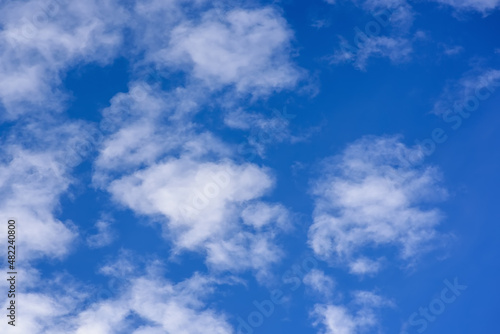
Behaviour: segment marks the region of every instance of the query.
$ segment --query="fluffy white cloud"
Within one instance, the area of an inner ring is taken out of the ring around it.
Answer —
[[[301,76],[300,72],[290,59],[290,45],[293,35],[280,13],[270,8],[252,9],[234,9],[230,11],[221,11],[201,2],[168,1],[134,1],[128,4],[116,0],[76,2],[32,0],[16,2],[1,2],[0,11],[0,105],[5,111],[4,118],[13,119],[28,111],[41,110],[62,110],[67,96],[60,85],[67,70],[79,64],[88,63],[108,64],[120,53],[133,60],[134,76],[142,76],[141,67],[153,64],[160,77],[183,69],[203,84],[205,90],[211,90],[229,85],[235,87],[238,92],[264,94],[294,86]],[[126,50],[122,49],[126,29],[129,33]],[[145,53],[145,59],[136,59],[139,53]]]
[[[381,261],[380,259],[374,260],[368,259],[370,258],[361,257],[354,260],[349,263],[349,269],[351,273],[360,275],[377,273],[381,268]]]
[[[106,221],[100,220],[94,225],[98,233],[87,236],[87,244],[92,248],[98,248],[106,246],[112,243],[115,237],[112,230],[110,226],[111,224]]]
[[[209,132],[202,132],[197,124],[191,122],[191,112],[197,108],[197,103],[184,102],[185,107],[178,103],[186,96],[183,89],[170,93],[162,93],[146,85],[133,84],[129,93],[115,95],[110,107],[103,111],[103,123],[101,127],[109,130],[109,135],[102,141],[95,164],[94,182],[100,187],[109,191],[115,200],[136,212],[162,222],[166,239],[173,242],[175,252],[186,250],[202,252],[206,255],[207,262],[213,269],[228,270],[255,269],[259,276],[265,275],[264,268],[281,258],[281,251],[275,243],[275,234],[290,227],[288,211],[281,205],[262,202],[260,198],[269,192],[274,185],[274,179],[269,170],[250,163],[236,163],[235,148],[225,144]],[[202,98],[198,95],[191,97],[192,101]]]
[[[333,295],[333,290],[335,286],[334,280],[328,276],[322,271],[317,269],[313,269],[303,278],[303,282],[313,290],[326,297],[329,298]]]
[[[217,163],[206,162],[183,157],[169,159],[112,182],[108,188],[115,199],[141,214],[164,217],[166,236],[172,239],[177,249],[197,250],[207,252],[207,263],[223,269],[231,269],[248,267],[257,269],[277,260],[279,252],[272,240],[275,226],[286,225],[286,211],[283,207],[254,202],[269,191],[275,182],[268,170],[252,164],[238,165],[230,161],[222,161]],[[257,212],[255,208],[261,208],[262,212]]]
[[[60,196],[66,191],[73,180],[70,176],[70,171],[88,152],[88,145],[93,140],[91,128],[82,123],[53,124],[49,123],[30,123],[19,126],[7,136],[2,143],[0,167],[0,211],[4,217],[14,217],[18,220],[19,237],[18,241],[23,250],[22,255],[27,260],[44,256],[60,257],[66,254],[73,240],[76,236],[76,229],[69,224],[60,221],[55,217],[55,212],[58,208]],[[6,240],[1,239],[0,244],[4,245]]]
[[[376,314],[376,309],[387,306],[392,306],[391,302],[380,296],[368,291],[358,291],[353,294],[353,299],[349,305],[323,304],[317,304],[314,309],[311,315],[315,318],[315,325],[320,327],[320,333],[325,334],[357,334],[365,332],[377,325],[378,321]]]
[[[82,334],[93,333],[100,334],[127,333],[147,333],[196,334],[200,333],[217,334],[232,334],[233,330],[226,320],[225,316],[206,306],[205,301],[214,291],[218,283],[212,279],[197,274],[188,279],[175,284],[162,278],[158,271],[151,267],[146,270],[146,274],[141,277],[129,272],[119,277],[122,283],[113,292],[113,297],[107,299],[95,300],[91,287],[85,287],[74,281],[55,278],[50,285],[38,281],[36,291],[22,291],[22,315],[16,327],[6,326],[5,333],[27,334],[64,333]],[[130,321],[131,317],[137,317],[142,325]],[[3,302],[2,309],[7,306]],[[79,292],[84,290],[90,293]]]
[[[12,118],[27,111],[59,109],[64,98],[59,86],[65,70],[79,63],[97,62],[103,64],[108,62],[112,58],[121,42],[120,28],[127,15],[114,0],[77,2],[30,0],[32,1],[4,2],[0,5],[0,78],[0,100],[6,112],[5,117]]]
[[[317,317],[321,319],[314,324],[317,325],[322,322],[324,329],[321,333],[326,334],[355,334],[357,326],[356,322],[358,322],[361,320],[365,323],[368,319],[356,319],[351,315],[350,315],[346,309],[340,306],[330,305],[326,306],[322,305],[320,306],[316,306],[314,312]]]
[[[292,33],[285,21],[278,12],[270,8],[253,10],[236,9],[229,11],[212,10],[204,15],[200,22],[185,22],[174,28],[168,48],[162,49],[151,55],[151,60],[161,65],[188,66],[191,70],[192,76],[202,81],[211,88],[217,88],[221,85],[233,85],[238,92],[250,92],[256,94],[266,94],[276,90],[293,87],[301,75],[289,59],[289,50]]]
[[[0,166],[0,173],[2,198],[0,200],[0,211],[4,217],[14,217],[17,221],[19,233],[18,241],[23,249],[24,255],[28,258],[42,255],[61,256],[66,253],[69,244],[75,236],[75,232],[70,228],[54,217],[53,212],[57,205],[59,197],[67,188],[69,184],[69,179],[65,173],[65,167],[61,166],[52,154],[40,152],[31,152],[20,147],[10,146],[4,154],[8,154],[9,160]],[[1,240],[0,242],[3,246],[7,240]]]
[[[408,148],[395,137],[366,137],[350,145],[339,155],[325,163],[324,175],[315,182],[313,190],[316,197],[313,223],[309,231],[309,243],[317,255],[337,262],[349,264],[353,273],[372,273],[379,269],[379,262],[367,259],[366,249],[391,246],[399,249],[401,258],[409,259],[431,247],[431,243],[438,235],[436,228],[442,219],[442,214],[428,204],[446,198],[446,191],[439,186],[439,174],[435,168],[415,165],[423,158],[419,148]]]

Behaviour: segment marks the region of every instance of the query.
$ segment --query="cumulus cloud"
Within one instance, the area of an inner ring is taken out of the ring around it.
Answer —
[[[315,253],[324,258],[339,263],[347,263],[353,273],[374,273],[380,268],[378,260],[370,259],[365,253],[369,248],[393,247],[399,249],[401,259],[410,259],[432,246],[432,242],[440,234],[435,230],[443,218],[439,210],[428,205],[446,197],[446,192],[440,185],[440,175],[434,167],[416,165],[423,156],[419,148],[408,148],[395,137],[366,137],[349,145],[342,153],[325,163],[323,176],[314,182],[313,191],[315,198],[314,222],[309,231],[309,242]]]
[[[262,230],[265,224],[275,226],[286,223],[283,217],[286,213],[283,207],[259,203],[258,199],[272,188],[274,180],[267,169],[251,164],[238,165],[231,161],[207,162],[182,157],[169,159],[112,182],[108,188],[115,199],[139,213],[152,216],[162,216],[165,221],[165,235],[172,239],[177,249],[196,250],[207,252],[207,260],[209,264],[226,269],[243,268],[248,267],[257,269],[267,263],[277,261],[279,253],[272,241],[273,229]],[[263,212],[256,212],[256,207],[262,208]]]
[[[249,92],[255,94],[267,94],[274,91],[294,87],[301,74],[290,61],[288,49],[293,35],[285,21],[278,12],[270,8],[251,10],[236,9],[225,12],[214,10],[204,14],[200,23],[184,22],[173,29],[171,39],[167,48],[160,50],[151,56],[152,60],[159,64],[180,66],[188,66],[193,77],[202,81],[212,88],[217,88],[223,85],[233,85],[238,92]]]
[[[174,333],[195,334],[199,333],[220,334],[234,333],[224,315],[208,307],[205,300],[216,290],[218,282],[208,277],[197,274],[181,282],[173,283],[162,278],[157,269],[152,264],[143,276],[128,272],[125,276],[118,276],[122,283],[113,292],[113,297],[95,300],[92,287],[83,286],[74,280],[55,277],[49,285],[38,282],[36,291],[29,290],[23,292],[23,307],[22,320],[15,327],[6,329],[6,333],[35,334],[53,333],[60,334],[66,333],[82,334],[90,333],[107,334],[128,332],[129,333]],[[132,318],[138,319],[135,323]]]
[[[120,93],[112,99],[110,107],[104,110],[102,127],[110,130],[99,146],[99,154],[95,162],[94,184],[112,193],[113,199],[137,213],[153,218],[162,223],[165,238],[173,243],[175,255],[185,250],[200,252],[206,255],[207,264],[217,270],[232,270],[255,269],[260,276],[264,275],[265,268],[281,258],[282,252],[275,242],[275,235],[285,230],[290,226],[288,210],[280,204],[264,202],[260,198],[272,191],[275,181],[269,169],[250,163],[237,162],[235,148],[227,145],[192,121],[197,104],[182,99],[185,95],[182,89],[169,93],[162,93],[157,88],[133,83],[129,93]],[[191,101],[198,101],[202,96],[193,96]]]
[[[333,294],[333,290],[335,286],[334,280],[328,276],[322,271],[317,269],[313,269],[303,278],[303,282],[308,286],[314,291],[328,298],[330,298]]]
[[[320,333],[325,334],[356,334],[366,332],[374,327],[378,324],[378,320],[376,310],[382,307],[392,306],[392,302],[370,291],[356,291],[353,295],[352,301],[348,305],[328,304],[317,304],[311,314],[315,321],[314,325],[320,327]]]
[[[66,123],[62,125],[58,122],[35,123],[31,122],[18,125],[14,131],[8,132],[2,143],[0,166],[0,211],[4,217],[13,217],[17,219],[20,231],[19,243],[23,249],[22,253],[26,260],[45,256],[60,257],[66,254],[78,232],[69,222],[62,222],[56,218],[56,212],[59,206],[60,196],[66,192],[69,186],[73,181],[70,174],[73,167],[79,163],[88,153],[88,145],[93,141],[92,128],[83,123]],[[7,240],[1,240],[0,244],[4,244]]]
[[[114,0],[98,1],[87,1],[83,3],[60,1],[47,2],[36,0],[16,2],[3,2],[0,6],[0,24],[2,28],[0,35],[0,100],[5,112],[5,117],[11,119],[29,111],[38,110],[60,110],[65,97],[60,86],[64,71],[76,64],[94,62],[102,64],[108,63],[113,57],[121,43],[121,27],[126,18],[126,14]]]

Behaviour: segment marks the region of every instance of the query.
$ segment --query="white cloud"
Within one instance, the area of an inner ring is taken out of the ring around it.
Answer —
[[[477,109],[481,101],[488,99],[500,84],[500,70],[489,68],[485,68],[476,67],[466,73],[458,80],[447,85],[434,105],[432,112],[437,115],[444,116],[453,113],[458,113],[465,109],[465,112]]]
[[[381,261],[379,260],[372,260],[368,258],[362,257],[356,259],[349,263],[349,269],[351,273],[360,275],[377,273],[381,268]]]
[[[301,75],[296,67],[289,61],[289,51],[292,33],[282,16],[271,8],[253,10],[234,9],[228,12],[213,10],[205,14],[199,23],[185,22],[174,28],[170,42],[167,48],[160,50],[151,56],[151,60],[161,65],[177,66],[181,65],[190,67],[192,76],[202,81],[212,89],[217,88],[221,85],[233,85],[238,92],[249,92],[255,94],[267,94],[274,91],[293,87]]]
[[[274,226],[286,225],[287,211],[281,206],[255,202],[272,188],[274,180],[267,169],[251,164],[238,165],[231,161],[205,162],[185,157],[171,158],[130,175],[114,181],[110,184],[109,189],[115,199],[139,213],[152,216],[162,216],[165,222],[165,234],[171,239],[178,250],[195,250],[207,252],[207,260],[209,264],[222,269],[252,268],[257,269],[275,261],[279,258],[279,252],[272,241],[274,234]],[[262,208],[263,212],[256,212],[256,208]]]
[[[302,141],[308,136],[298,136],[292,135],[289,127],[290,121],[295,115],[286,114],[286,107],[282,113],[274,109],[273,116],[266,116],[260,113],[247,112],[240,109],[226,113],[224,120],[224,124],[231,128],[250,132],[250,134],[247,139],[248,144],[253,147],[260,156],[264,157],[266,149],[270,145],[285,142],[297,142]]]
[[[355,319],[352,315],[348,313],[348,310],[340,306],[330,305],[326,306],[322,305],[315,307],[314,314],[320,319],[314,324],[317,325],[320,323],[324,326],[324,330],[319,333],[326,334],[353,334],[357,333],[357,322],[360,320],[367,321],[364,319]]]
[[[413,51],[411,43],[408,39],[397,37],[396,38],[383,36],[377,37],[368,37],[355,46],[350,45],[345,39],[341,38],[340,47],[330,58],[331,62],[336,64],[341,63],[353,63],[353,65],[359,69],[363,70],[365,69],[369,58],[375,56],[388,58],[394,63],[399,63],[408,61]]]
[[[251,163],[236,163],[235,147],[228,146],[209,132],[204,132],[201,126],[192,122],[191,117],[198,107],[198,101],[203,100],[203,95],[186,96],[184,88],[168,93],[159,92],[157,88],[138,83],[132,83],[129,93],[120,93],[112,99],[111,106],[103,111],[103,122],[101,126],[108,134],[100,144],[93,177],[95,185],[109,191],[115,200],[139,214],[146,215],[162,223],[165,238],[173,243],[174,255],[186,250],[200,252],[206,255],[207,264],[213,269],[224,270],[235,270],[254,269],[261,278],[265,273],[265,267],[281,259],[282,253],[275,241],[275,235],[291,226],[288,212],[282,205],[263,202],[259,199],[274,187],[274,179],[269,170]]]
[[[111,224],[109,222],[100,220],[95,225],[97,232],[96,234],[90,235],[87,238],[87,244],[92,248],[98,248],[106,246],[112,243],[115,237],[113,231],[110,227]]]
[[[121,33],[119,29],[127,16],[113,0],[77,2],[32,0],[19,2],[3,2],[0,6],[0,50],[0,101],[5,109],[7,118],[14,118],[23,113],[33,111],[60,109],[65,98],[60,87],[62,72],[79,63],[97,62],[103,64],[109,62],[121,42]]]
[[[22,313],[15,327],[6,326],[5,333],[28,334],[43,334],[47,333],[64,334],[81,334],[94,333],[98,334],[129,333],[171,333],[196,334],[200,333],[217,334],[229,334],[234,333],[224,315],[206,306],[206,299],[213,294],[218,283],[210,278],[196,274],[190,278],[175,284],[164,280],[154,266],[148,268],[142,277],[130,272],[120,278],[122,282],[113,292],[114,296],[107,299],[95,300],[91,287],[84,287],[76,281],[56,279],[47,284],[40,280],[37,285],[37,292],[22,291]],[[129,320],[132,316],[140,319],[142,326],[138,328],[137,324]],[[7,306],[3,302],[2,309]],[[86,290],[90,293],[80,293]]]
[[[70,175],[72,168],[80,162],[86,155],[93,139],[91,128],[82,123],[67,123],[63,125],[47,120],[47,122],[19,124],[12,132],[7,133],[2,143],[2,159],[0,163],[0,189],[2,194],[0,198],[0,211],[4,217],[14,217],[18,220],[19,236],[18,242],[23,250],[22,255],[27,260],[44,256],[61,257],[67,253],[77,233],[76,229],[68,222],[64,223],[56,218],[60,196],[66,192],[69,186],[73,181]],[[0,244],[4,244],[5,240],[1,239]]]
[[[269,128],[276,132],[280,132],[284,133],[280,136],[286,136],[288,130],[289,120],[281,114],[276,115],[273,117],[267,117],[262,114],[258,113],[247,112],[240,109],[238,110],[229,112],[225,115],[224,120],[225,125],[231,128],[245,130],[257,129],[262,130],[267,132]]]
[[[396,29],[392,32],[396,34],[406,33],[413,24],[415,13],[410,4],[405,0],[367,0],[363,1],[353,1],[359,4],[362,8],[373,14],[374,21],[381,22],[381,24],[386,24]]]
[[[457,10],[462,11],[476,11],[486,15],[499,8],[500,6],[500,0],[435,0],[436,2],[450,6]]]
[[[361,70],[365,70],[369,59],[375,57],[388,58],[392,63],[397,64],[409,61],[413,52],[413,41],[419,39],[421,32],[417,31],[411,39],[410,30],[413,23],[415,14],[413,8],[404,0],[368,0],[366,1],[353,1],[359,6],[371,14],[371,20],[367,21],[364,26],[358,26],[354,27],[354,35],[351,40],[340,36],[340,45],[330,58],[331,62],[335,64],[342,63],[351,63],[357,68]]]
[[[288,211],[283,206],[279,204],[271,205],[261,202],[256,203],[248,206],[242,211],[241,216],[245,224],[252,226],[257,229],[259,229],[269,224],[275,224],[283,228],[286,228],[290,226],[290,217]]]
[[[248,164],[239,166],[230,162],[222,163],[205,163],[185,158],[171,159],[112,182],[109,188],[117,200],[129,206],[140,213],[149,215],[162,214],[169,218],[169,224],[179,235],[179,246],[194,249],[210,237],[222,233],[227,227],[227,219],[235,213],[233,206],[259,197],[269,190],[273,182],[269,175],[263,170],[254,165]]]
[[[325,163],[323,176],[315,182],[313,189],[315,196],[314,222],[309,231],[309,242],[315,253],[324,258],[339,263],[348,263],[353,273],[372,273],[380,268],[377,263],[367,259],[366,249],[390,246],[400,249],[400,258],[410,259],[429,248],[438,235],[436,227],[442,220],[442,215],[437,209],[430,207],[429,203],[446,198],[446,192],[439,184],[439,175],[436,168],[412,165],[421,161],[422,154],[419,148],[408,148],[395,137],[366,137],[351,144],[339,155]]]
[[[303,282],[312,289],[323,296],[330,298],[333,294],[333,290],[335,286],[334,280],[328,276],[322,271],[317,269],[313,269],[304,277]]]
[[[387,306],[392,306],[392,303],[384,298],[368,291],[358,291],[353,294],[353,299],[349,305],[325,304],[317,304],[314,309],[311,315],[315,318],[314,326],[319,326],[322,334],[356,334],[366,332],[370,329],[376,327],[378,320],[376,314],[376,309]]]
[[[457,55],[463,52],[464,50],[464,48],[462,46],[458,45],[442,45],[444,54],[448,56],[452,56]]]
[[[57,206],[59,197],[67,188],[70,182],[64,167],[56,159],[51,153],[35,152],[16,146],[10,146],[4,152],[9,160],[0,165],[0,173],[2,197],[0,201],[0,211],[4,216],[16,218],[19,232],[19,237],[18,241],[23,249],[24,256],[28,258],[46,255],[58,257],[63,255],[67,252],[67,248],[75,237],[75,233],[71,228],[55,218],[53,212]],[[0,244],[4,245],[6,241],[2,240]]]
[[[108,181],[121,173],[130,173],[144,166],[150,165],[169,154],[181,150],[186,154],[201,155],[213,152],[219,155],[227,155],[228,148],[208,132],[197,132],[197,126],[191,122],[190,117],[199,109],[199,105],[204,98],[204,94],[195,92],[191,89],[177,88],[171,92],[163,92],[156,87],[152,87],[142,82],[132,82],[130,86],[129,92],[118,94],[112,98],[110,107],[103,110],[103,119],[100,125],[104,137],[99,147],[99,155],[95,162],[96,170],[93,176],[93,180],[96,185],[104,187]]]

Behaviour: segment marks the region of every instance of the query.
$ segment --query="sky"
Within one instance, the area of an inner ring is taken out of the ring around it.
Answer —
[[[497,329],[499,261],[500,135],[500,38],[500,0],[316,0],[310,1],[96,0],[0,0],[0,256],[1,334],[55,334],[258,334],[273,333],[332,334],[495,333]],[[9,263],[10,229],[15,221],[15,262]]]

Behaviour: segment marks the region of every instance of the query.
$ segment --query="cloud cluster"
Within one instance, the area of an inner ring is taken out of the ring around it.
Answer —
[[[137,275],[133,272],[109,271],[109,268],[129,260],[121,258],[115,263],[111,263],[104,272],[114,275],[113,279],[119,279],[120,283],[110,298],[95,300],[92,287],[84,286],[68,277],[57,276],[52,279],[50,285],[39,281],[36,288],[23,291],[22,322],[11,328],[7,328],[5,333],[36,334],[49,333],[64,334],[71,333],[76,334],[93,333],[97,334],[128,333],[150,334],[157,333],[174,333],[195,334],[199,333],[220,334],[231,334],[233,331],[225,316],[206,305],[206,299],[215,292],[218,282],[209,277],[197,274],[181,282],[173,283],[163,278],[161,271],[157,268],[160,264],[154,263],[148,267],[144,275]],[[40,277],[31,279],[36,281]]]
[[[60,86],[65,71],[79,63],[94,63],[105,64],[112,60],[122,40],[121,27],[127,16],[116,1],[112,0],[78,3],[63,1],[46,1],[32,0],[16,2],[3,2],[0,6],[0,24],[2,28],[0,36],[0,101],[5,112],[2,118],[12,119],[28,112],[54,110],[61,110],[65,99],[64,92]]]
[[[320,328],[320,334],[354,334],[366,332],[377,327],[378,323],[377,312],[381,308],[394,306],[392,302],[370,291],[355,291],[352,295],[351,301],[346,305],[341,305],[337,303],[316,304],[310,315],[315,319],[314,325]]]
[[[71,171],[86,155],[86,146],[91,138],[92,128],[85,123],[77,122],[61,124],[57,122],[48,121],[41,123],[28,122],[21,124],[7,135],[2,142],[0,169],[0,211],[4,217],[14,217],[18,221],[19,231],[19,243],[23,249],[22,256],[26,261],[44,256],[55,257],[61,257],[66,254],[77,233],[76,229],[68,222],[64,223],[56,218],[60,196],[65,193],[72,182]],[[60,145],[60,141],[64,141],[67,145]],[[4,245],[6,241],[2,239],[0,243]]]
[[[408,260],[425,250],[438,235],[436,228],[443,218],[439,210],[428,205],[446,197],[446,191],[439,185],[440,179],[439,174],[435,168],[410,164],[422,155],[419,148],[408,148],[395,137],[366,137],[348,146],[343,153],[326,162],[323,176],[314,183],[315,204],[314,222],[309,231],[309,241],[316,254],[324,258],[348,264],[352,272],[359,273],[374,272],[379,269],[379,262],[366,256],[366,250],[384,247],[395,247],[400,250],[400,257]]]
[[[199,23],[185,22],[174,28],[168,48],[160,50],[150,57],[157,63],[178,66],[188,66],[193,77],[202,81],[212,89],[229,85],[234,86],[237,92],[251,92],[255,94],[263,94],[295,86],[300,74],[296,67],[289,62],[289,50],[292,33],[282,16],[271,8],[247,10],[238,9],[227,12],[215,10],[205,14]]]

